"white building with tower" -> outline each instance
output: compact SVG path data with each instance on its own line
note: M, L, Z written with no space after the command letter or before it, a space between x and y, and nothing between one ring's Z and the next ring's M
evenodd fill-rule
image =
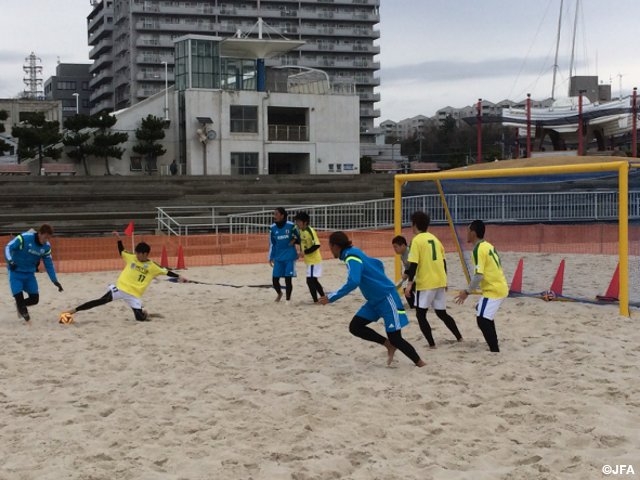
M359 110L360 100L353 83L332 81L325 72L315 69L296 67L266 67L266 61L273 56L292 51L304 45L304 41L245 38L225 38L194 34L189 34L175 40L175 84L126 109L114 113L118 121L112 129L129 132L124 161L112 163L111 173L119 174L167 172L169 164L176 158L182 173L193 175L337 174L359 174L359 147L360 143ZM135 131L141 120L150 114L167 120L166 138L161 142L168 151L153 166L132 151L136 142ZM102 174L102 164L97 161L91 165L91 174Z

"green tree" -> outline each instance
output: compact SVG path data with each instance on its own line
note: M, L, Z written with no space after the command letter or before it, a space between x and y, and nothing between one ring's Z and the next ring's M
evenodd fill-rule
M138 143L133 146L133 151L145 157L146 161L146 168L149 173L156 170L157 158L165 154L166 152L162 145L156 142L163 139L165 135L164 129L165 125L165 120L150 114L141 121L141 126L135 132Z
M86 175L90 174L86 159L90 155L92 148L89 142L92 134L88 131L83 131L92 126L92 119L85 115L76 115L65 120L64 125L66 132L62 140L64 145L73 148L66 154L77 162L82 164Z
M105 113L91 118L91 125L98 130L94 134L92 143L87 152L99 158L104 159L105 165L105 175L111 175L109 163L109 158L114 158L121 159L125 150L117 145L128 141L128 134L121 132L113 132L110 130L117 120L114 116Z
M27 115L23 113L25 120L18 126L12 127L12 136L18 139L18 161L38 156L38 171L41 171L44 156L54 159L61 158L62 147L57 146L63 136L59 129L59 121L46 121L44 113L40 112L34 112Z
M3 122L7 120L8 118L8 112L5 110L0 110L0 133L6 132L5 131L5 127ZM11 146L2 140L0 140L0 156L3 156L5 151L9 151L11 148Z

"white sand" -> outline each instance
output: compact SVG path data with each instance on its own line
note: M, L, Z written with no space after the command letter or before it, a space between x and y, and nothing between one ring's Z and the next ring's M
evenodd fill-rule
M463 306L454 305L452 288L449 308L466 340L459 345L434 315L429 314L438 349L428 350L414 316L404 334L428 363L420 370L399 352L391 369L385 366L385 349L350 336L346 326L362 301L358 292L329 307L312 305L300 265L291 307L275 303L272 289L173 284L158 278L145 295L145 307L164 316L147 323L137 323L125 303L117 302L77 314L75 325L58 325L57 312L101 295L119 272L60 275L65 291L59 295L44 273L39 275L42 303L32 308L31 328L17 320L5 273L0 275L3 308L0 314L0 479L251 479L255 480L372 479L599 479L603 465L632 464L640 476L640 326L636 310L634 319L619 317L617 307L516 298L506 300L496 318L502 353L490 354L475 323L472 300ZM185 275L203 281L245 285L270 283L270 267L265 265L189 269ZM569 257L565 285L582 285L602 294L609 277L590 286L600 261L610 277L611 258ZM560 258L547 255L526 257L525 280L537 275L550 285ZM330 291L344 281L345 268L334 260L325 262L324 286ZM505 255L504 262L509 282L518 257ZM464 286L457 266L452 269L451 285Z

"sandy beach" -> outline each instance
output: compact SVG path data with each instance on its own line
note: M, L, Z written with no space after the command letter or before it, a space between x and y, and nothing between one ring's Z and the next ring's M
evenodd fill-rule
M465 340L459 344L431 312L429 316L438 348L429 350L411 311L411 324L403 332L428 364L420 370L399 352L391 367L386 366L386 350L351 336L346 326L363 299L358 292L328 307L313 305L305 283L303 265L299 263L291 305L273 303L275 293L270 288L177 284L158 278L145 294L145 307L157 315L150 323L135 322L126 304L118 302L76 314L74 325L58 325L58 312L102 295L119 271L59 275L65 291L59 294L44 273L38 275L42 303L31 308L31 327L18 320L4 271L0 275L3 307L0 312L0 479L183 480L228 479L279 480L345 479L362 480L439 479L509 480L605 478L603 465L631 465L640 476L640 314L636 309L630 319L618 315L618 306L508 298L496 317L502 353L490 354L476 325L472 298L460 307L452 302L456 289L466 286L458 266L450 269L449 311L456 320ZM610 279L593 277L600 267L610 278L616 260L606 256L526 255L524 288L541 292L551 282L560 259L566 258L565 290L602 293ZM270 284L271 268L267 264L188 268L183 274L197 281L240 285ZM325 260L322 282L327 291L341 286L346 268L335 260ZM509 282L520 255L502 255ZM388 273L393 273L392 258L385 258Z

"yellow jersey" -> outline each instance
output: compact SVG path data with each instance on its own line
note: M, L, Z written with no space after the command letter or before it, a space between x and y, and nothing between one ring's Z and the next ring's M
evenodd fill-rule
M116 287L122 291L137 298L141 298L143 294L151 282L156 276L168 274L168 269L162 267L150 260L143 262L138 261L136 255L123 250L121 256L126 265L119 276L116 283Z
M421 232L412 239L408 259L408 263L417 263L417 268L414 280L418 291L428 290L447 286L447 276L445 266L445 251L443 246L437 237L428 232Z
M483 297L495 299L503 298L507 297L509 289L506 279L503 272L499 256L492 244L481 239L474 247L472 256L475 267L475 273L483 275L480 287Z
M319 247L320 246L320 242L316 232L312 227L308 226L304 229L300 230L301 246L303 252L312 247L316 245ZM304 255L304 260L305 264L310 265L316 265L322 262L322 258L321 253L319 248L308 254L306 252Z

